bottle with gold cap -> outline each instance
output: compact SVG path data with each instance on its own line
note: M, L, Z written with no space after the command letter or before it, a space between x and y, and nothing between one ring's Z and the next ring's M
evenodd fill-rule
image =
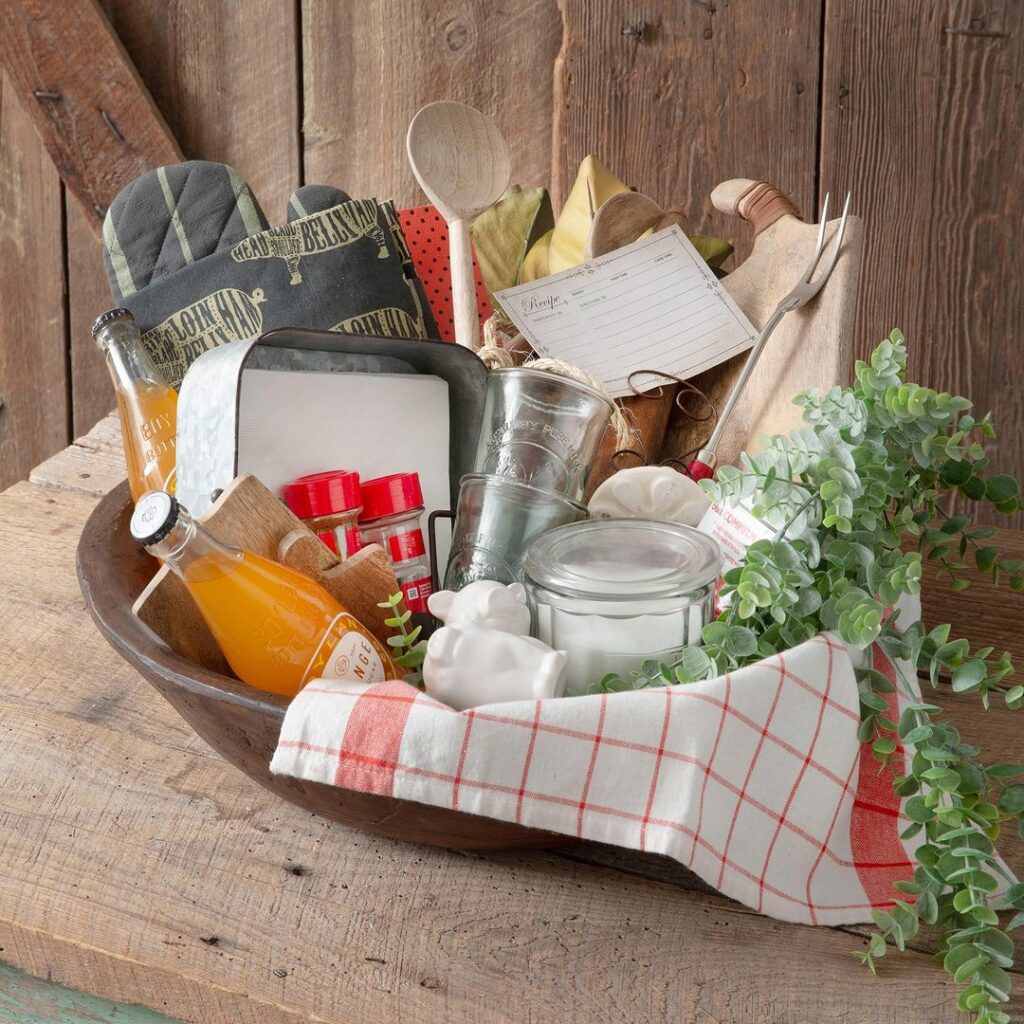
M129 485L134 501L148 490L161 489L173 493L175 484L177 393L163 378L143 345L138 327L130 311L123 308L115 308L100 315L91 327L92 336L103 354L116 392Z
M182 579L236 676L253 687L292 697L312 678L343 678L368 684L401 677L385 648L335 598L310 577L254 553L222 543L163 490L145 493L135 507L130 526L133 537Z

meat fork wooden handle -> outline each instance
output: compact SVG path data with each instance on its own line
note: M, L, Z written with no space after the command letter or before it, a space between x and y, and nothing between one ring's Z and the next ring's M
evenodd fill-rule
M784 216L789 215L801 219L800 211L788 196L778 187L767 182L748 179L732 179L718 185L711 193L712 205L721 212L738 216L750 222L756 235Z

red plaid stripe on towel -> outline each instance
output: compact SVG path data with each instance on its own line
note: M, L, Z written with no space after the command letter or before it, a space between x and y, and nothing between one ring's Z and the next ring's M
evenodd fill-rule
M870 909L893 902L892 882L912 876L913 846L902 842L899 801L892 792L891 779L858 741L858 692L850 655L837 640L822 635L780 656L703 683L603 695L489 705L457 713L401 681L368 686L344 681L312 681L290 705L271 767L273 772L458 810L673 857L723 893L763 913L792 922L833 925L870 920ZM893 675L893 667L876 653L876 667Z

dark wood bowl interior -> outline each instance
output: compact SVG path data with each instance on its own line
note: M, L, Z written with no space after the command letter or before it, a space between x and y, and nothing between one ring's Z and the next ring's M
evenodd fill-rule
M83 530L77 553L78 578L86 604L101 633L121 656L147 679L212 749L257 782L295 805L334 821L383 836L450 848L485 849L548 847L572 842L569 838L462 812L275 775L268 770L288 701L284 698L254 689L233 678L194 663L174 652L132 613L132 605L155 571L155 563L131 538L128 527L132 505L126 481L106 495L94 509Z

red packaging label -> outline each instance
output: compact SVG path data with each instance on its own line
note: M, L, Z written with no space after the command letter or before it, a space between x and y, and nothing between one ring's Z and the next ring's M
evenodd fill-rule
M389 551L392 562L397 563L417 558L425 553L425 546L421 530L417 528L406 532L392 536L389 541Z
M428 612L427 600L432 592L432 585L429 576L420 579L407 581L400 584L407 608L414 612Z
M362 543L360 532L357 525L346 530L344 535L345 541L345 556L349 557L361 549Z
M322 542L335 554L339 554L336 539L333 531L329 530L319 531L317 535Z

